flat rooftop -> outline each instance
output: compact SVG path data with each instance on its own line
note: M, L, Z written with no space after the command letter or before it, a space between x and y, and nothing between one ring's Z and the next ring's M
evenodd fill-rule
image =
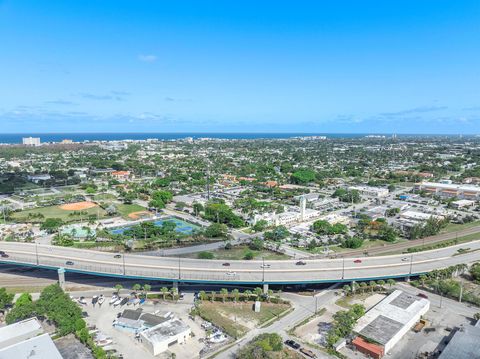
M445 348L441 354L438 359L469 359L478 358L480 351L480 327L476 326L466 326L455 333L453 337Z
M4 348L0 350L0 359L10 359L14 358L21 359L25 358L32 359L63 359L57 348L48 334L43 334Z
M0 348L10 345L17 339L15 338L20 338L19 341L23 340L24 336L29 335L34 336L38 333L44 331L41 325L36 318L30 318L25 320L15 323L0 328Z
M156 326L142 332L141 335L145 337L148 340L154 342L162 342L169 338L182 333L189 330L189 326L184 323L178 319L173 319L164 322Z
M430 302L426 299L408 294L400 290L396 290L385 298L374 307L367 312L363 317L359 319L354 329L355 332L362 336L380 344L385 345L403 328L407 325L410 326L415 317L426 312L429 308Z

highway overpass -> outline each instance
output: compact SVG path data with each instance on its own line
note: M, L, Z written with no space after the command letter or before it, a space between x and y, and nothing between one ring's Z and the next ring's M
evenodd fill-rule
M64 268L68 272L84 273L93 275L191 283L246 284L302 284L340 282L363 281L392 278L408 277L458 264L471 263L480 260L480 240L445 248L409 254L356 258L318 259L304 260L306 265L298 265L296 260L257 261L259 260L206 260L169 257L156 257L133 254L113 253L27 243L0 242L0 251L4 251L9 257L0 257L0 263L55 269ZM467 249L466 253L458 252L460 248Z

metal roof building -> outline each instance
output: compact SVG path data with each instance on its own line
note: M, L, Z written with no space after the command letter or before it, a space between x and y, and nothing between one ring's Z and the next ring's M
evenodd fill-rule
M429 309L431 303L426 299L408 294L400 290L396 290L385 298L358 320L354 330L360 337L367 339L367 341L375 343L384 348L384 352L388 353L396 344L415 324Z
M456 331L453 337L448 344L441 354L438 359L470 359L477 358L480 352L480 322L477 321L477 324L474 326L466 326Z

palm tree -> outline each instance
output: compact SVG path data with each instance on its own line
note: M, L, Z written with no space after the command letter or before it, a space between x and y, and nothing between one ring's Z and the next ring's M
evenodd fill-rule
M236 288L232 290L232 295L233 293L235 304L238 300L239 294L239 290Z
M478 321L479 319L480 321L480 312L478 312L474 314L474 319Z
M397 283L396 282L394 279L391 278L387 280L387 284L388 284L390 288Z
M383 280L378 280L377 283L381 288L382 290L384 285L385 285L385 281Z
M174 287L173 286L170 290L170 293L172 297L172 300L174 300L176 295L178 294L178 289Z
M274 294L273 290L269 289L267 292L267 302L269 302L271 297L272 295L273 297L273 292Z
M343 287L344 295L346 296L350 293L351 289L352 288L348 285L344 285Z
M166 295L168 292L169 291L168 288L164 287L163 286L160 290L163 297L163 300L165 300Z
M251 296L252 296L252 291L250 290L245 290L244 293L245 296L247 301L249 301Z
M222 297L222 302L225 303L226 297L227 297L229 292L228 293L228 289L224 288L223 287L220 291L220 293Z
M371 287L372 294L373 293L376 286L376 282L372 280L372 281L369 282L369 286Z
M423 287L425 286L425 282L427 278L427 276L423 274L419 276L419 278L422 284L422 288Z
M257 299L261 297L260 296L263 294L263 290L261 288L257 287L254 290L254 294L256 295Z
M367 283L365 282L361 282L360 285L361 289L362 287L362 292L364 292L366 287L367 287Z
M203 290L199 292L199 298L203 301L205 300L207 296L206 297L206 292Z
M135 292L139 291L141 289L141 285L139 284L135 284L132 286L132 290Z
M147 294L150 290L151 292L151 285L147 284L144 284L143 287L143 293L146 299L147 295Z
M215 300L216 292L215 291L211 291L211 298L210 298L213 303Z
M121 284L116 284L114 287L116 291L117 295L120 295L120 290L124 288L123 287Z

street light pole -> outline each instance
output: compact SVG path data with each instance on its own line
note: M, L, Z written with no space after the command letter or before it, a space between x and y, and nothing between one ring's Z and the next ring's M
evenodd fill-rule
M126 271L125 260L125 255L126 254L122 255L123 267L123 275L126 275Z
M265 259L266 258L262 257L262 282L265 282Z
M181 257L178 257L178 277L180 281L181 278Z
M345 275L344 277L345 271L345 258L346 257L342 256L342 279L344 279Z
M413 254L412 254L410 259L410 263L409 276L409 278L412 274L413 258Z
M39 263L38 248L38 243L35 243L36 257L36 264L38 267Z

